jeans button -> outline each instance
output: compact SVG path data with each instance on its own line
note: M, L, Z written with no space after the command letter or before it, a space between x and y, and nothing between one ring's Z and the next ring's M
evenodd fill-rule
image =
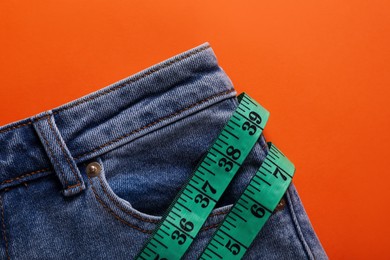
M87 175L90 177L94 177L99 175L102 169L100 164L96 162L92 162L88 164L86 168Z

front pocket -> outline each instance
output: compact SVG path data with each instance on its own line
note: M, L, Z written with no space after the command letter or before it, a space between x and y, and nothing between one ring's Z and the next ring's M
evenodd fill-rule
M94 177L88 176L89 183L91 186L92 191L96 199L105 211L113 216L116 220L145 233L152 233L154 224L155 225L161 220L162 216L160 215L153 215L140 211L133 207L131 203L117 195L113 190L106 178L104 163L100 157L96 157L93 161L98 163L102 166L100 174ZM226 215L233 205L228 203L228 205L217 207L210 213L209 217L201 231L216 227L217 223ZM140 224L141 222L145 222L149 228L146 228L144 224Z
M128 143L90 160L99 162L102 166L102 173L96 177L89 178L95 197L104 209L120 221L130 221L133 225L136 221L142 226L145 222L150 227L158 223L186 181L191 175L199 162L206 153L234 111L234 103L229 100L224 100L190 115L149 133ZM218 204L210 216L210 220L206 221L205 225L223 217L232 206L234 201L232 197ZM229 197L229 191L225 197Z

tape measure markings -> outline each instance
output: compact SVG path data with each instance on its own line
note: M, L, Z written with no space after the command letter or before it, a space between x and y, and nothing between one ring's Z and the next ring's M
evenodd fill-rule
M236 98L240 101L238 106L206 154L197 166L191 177L182 188L177 195L153 233L145 246L138 255L136 259L180 259L184 254L198 233L214 207L261 135L269 116L269 112L243 92Z
M238 200L218 227L210 241L202 253L199 259L241 259L276 207L289 185L295 172L295 167L274 144L268 142L269 150L266 157L246 188ZM272 167L272 169L267 169L267 167Z

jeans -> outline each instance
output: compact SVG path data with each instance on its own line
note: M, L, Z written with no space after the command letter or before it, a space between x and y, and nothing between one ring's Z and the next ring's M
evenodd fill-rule
M231 81L220 66L210 44L206 42L104 88L61 106L0 128L0 184L1 236L0 258L5 259L133 259L141 249L180 189L219 134L238 104L235 90ZM328 259L314 231L295 188L292 183L278 207L254 241L244 258L249 259ZM245 162L206 221L200 232L183 258L196 259L205 247L216 228L243 191L263 161L268 151L265 138L261 135Z

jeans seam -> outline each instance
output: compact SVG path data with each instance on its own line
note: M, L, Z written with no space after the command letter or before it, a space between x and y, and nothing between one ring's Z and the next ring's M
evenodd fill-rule
M210 45L205 45L207 46L202 47L175 59L162 64L156 68L155 68L151 71L144 72L143 74L139 75L139 76L129 80L119 85L104 91L104 92L97 94L96 95L91 97L84 100L80 100L80 101L70 106L66 107L65 107L54 112L53 114L57 114L61 111L69 109L79 105L88 101L93 100L99 97L122 88L127 85L127 84L136 82L165 68L171 66L176 63L182 60L186 59L190 57L211 47Z
M131 215L132 216L145 222L156 223L160 222L158 221L160 220L150 220L137 215L125 208L114 199L116 198L112 198L112 197L104 186L103 183L101 176L99 176L100 187L102 187L103 192L104 192L110 201L112 202L119 208L126 213ZM209 214L209 217L225 214L227 213L226 211L222 211L222 212L213 213Z
M88 179L91 186L93 192L98 202L113 216L118 220L124 224L139 231L144 233L151 234L154 232L154 228L153 230L146 230L139 227L135 225L130 223L123 219L119 216L112 210L109 207L99 196L96 191L94 186L89 176L88 175ZM220 223L217 223L212 225L206 226L201 228L200 231L205 231L209 229L217 227ZM230 211L226 211L225 214L226 214Z
M10 131L14 129L20 128L20 127L32 124L32 122L31 121L24 123L20 124L4 129L0 131L0 133L4 133Z
M124 138L142 130L152 126L162 121L177 115L189 109L207 101L218 96L219 96L230 93L235 91L234 89L230 89L230 90L222 92L204 99L185 108L175 112L169 115L159 119L147 125L133 131L132 132L112 140L104 144L104 147L119 141ZM17 180L37 174L43 172L49 171L52 169L50 168L42 168L44 169L37 170L31 171L33 172L23 174L19 176L6 180L2 181L1 184L10 183ZM103 148L99 146L93 150L83 154L73 157L76 159L78 159L85 155L95 152ZM42 116L41 118L38 119L42 119Z
M98 176L100 184L100 188L101 186L103 191L104 192L110 201L112 202L119 208L126 213L132 215L130 216L136 217L136 218L146 222L157 223L160 221L156 220L150 220L137 215L130 211L126 209L121 205L113 198L111 196L106 189L103 184L102 177L100 176Z
M129 223L120 217L107 206L101 199L97 193L94 187L90 178L88 177L92 190L97 200L108 212L109 213L121 222L125 224L126 225L130 226L130 227L142 232L145 233L151 234L154 231L152 230L148 230L142 229L134 225Z
M227 91L224 91L208 97L198 102L192 104L182 109L170 114L167 116L160 118L153 122L140 128L136 129L129 133L127 133L121 136L107 142L91 150L80 155L75 156L75 159L79 159L84 156L98 151L105 147L115 143L142 130L146 129L158 123L173 117L182 113L185 111L190 109L196 106L208 101L213 98L224 95L228 94L235 91L235 89L234 88Z
M62 111L75 107L84 103L95 99L99 97L122 88L128 84L136 82L165 68L169 67L178 62L182 60L186 59L190 57L211 47L209 44L205 46L188 53L185 55L177 58L171 61L168 61L155 68L151 71L144 72L144 73L134 78L128 80L119 85L108 89L104 91L86 99L81 100L71 105L57 110L58 111L53 111L53 115L57 114ZM8 132L8 131L27 125L29 125L33 122L29 122L17 125L1 130L0 133ZM35 119L38 120L43 117Z
M286 194L288 199L287 203L289 206L289 208L297 235L302 244L307 256L308 256L308 259L315 259L312 252L305 239L303 234L297 217L293 206L293 202L289 191L288 189Z
M23 178L31 176L42 172L46 172L51 170L51 168L46 168L38 170L32 172L23 174L14 178L13 178L6 180L2 181L1 184L2 185L7 183L11 183L17 180L23 179Z
M200 230L202 231L206 231L206 230L218 227L220 224L221 223L215 223L217 224L210 225L205 227ZM225 212L224 212L225 214L227 213Z

